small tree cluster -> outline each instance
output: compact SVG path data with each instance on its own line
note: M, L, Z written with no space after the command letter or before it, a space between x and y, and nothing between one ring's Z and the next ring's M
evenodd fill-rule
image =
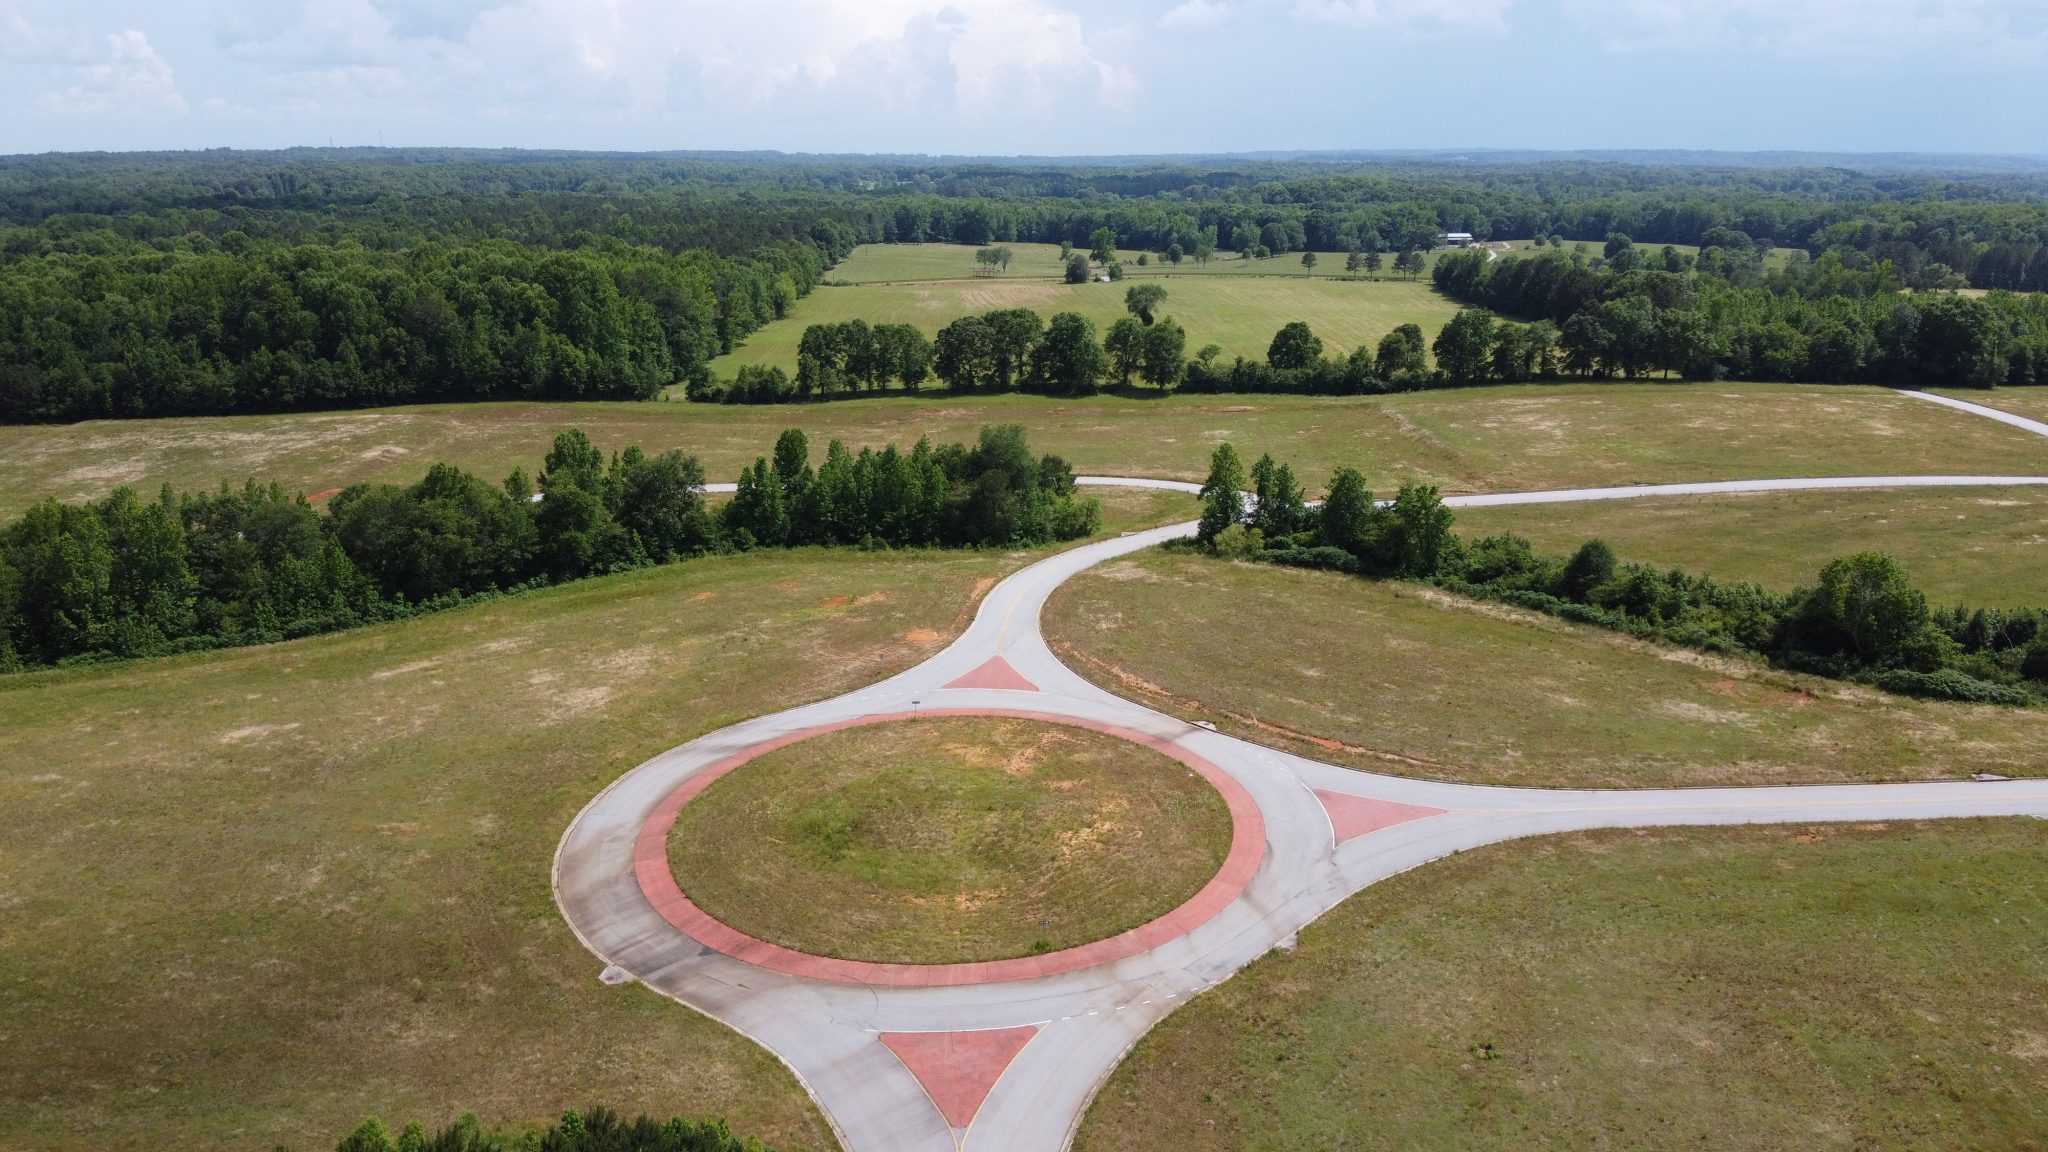
M814 476L801 432L784 433L774 454L743 475L737 497L717 515L703 501L705 477L696 459L675 451L652 456L630 447L607 458L578 430L557 436L536 481L520 469L496 486L448 464L435 465L415 485L355 485L334 496L325 513L275 485L143 501L127 488L87 505L41 502L0 532L0 671L87 657L131 657L282 639L431 610L468 597L660 563L727 548L812 544L1009 547L1078 538L1097 530L1097 502L1076 498L1071 469L1057 457L1032 458L1020 427L985 428L977 447L920 443L907 454L892 446L853 454L835 440Z

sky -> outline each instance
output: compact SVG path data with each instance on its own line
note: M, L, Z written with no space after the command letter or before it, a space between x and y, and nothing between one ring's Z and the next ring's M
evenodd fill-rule
M1675 148L2048 154L2048 0L442 0L0 0L0 153L369 144L641 150L714 149L1010 155L1209 153L1254 150L1424 148Z

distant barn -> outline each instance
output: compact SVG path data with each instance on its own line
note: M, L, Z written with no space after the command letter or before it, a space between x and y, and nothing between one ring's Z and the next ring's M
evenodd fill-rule
M1468 248L1476 242L1473 234L1465 232L1450 232L1442 234L1440 241L1441 246L1452 248Z

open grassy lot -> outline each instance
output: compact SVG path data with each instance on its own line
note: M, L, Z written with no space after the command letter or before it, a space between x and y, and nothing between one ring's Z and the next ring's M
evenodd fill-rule
M1102 685L1184 718L1208 720L1238 736L1332 762L1418 777L1529 786L1630 787L1960 778L1981 770L2023 776L2042 773L2048 711L1957 705L1895 697L1837 682L1777 673L1757 663L1713 658L1411 585L1154 551L1088 571L1056 592L1046 611L1046 634L1069 665Z
M781 1148L833 1148L824 1124L780 1063L736 1035L637 986L609 989L557 913L548 887L551 855L567 822L606 782L653 753L737 719L867 684L932 653L969 620L978 592L1029 555L805 552L705 560L589 581L413 621L261 648L0 679L0 1147L52 1149L327 1148L367 1114L444 1121L473 1108L490 1124L543 1119L595 1101L632 1113L717 1115Z
M651 451L679 448L701 456L713 480L731 480L787 427L805 428L819 457L830 436L855 446L972 439L986 423L1022 422L1037 451L1061 453L1081 471L1201 480L1215 445L1228 438L1251 457L1269 450L1317 486L1341 463L1362 467L1381 488L1416 475L1458 492L1777 476L1931 472L2048 473L2048 441L1997 423L1872 387L1636 384L1533 385L1355 398L1276 396L1051 399L1031 396L889 398L766 408L657 403L439 405L353 412L0 427L0 517L12 517L44 495L72 501L102 495L122 483L152 494L163 482L189 490L259 476L311 494L363 481L412 483L435 461L453 462L496 480L517 467L536 468L556 432L580 426L606 451L637 443Z
M1111 1076L1078 1130L1077 1151L1555 1148L1710 1149L1762 1152L1784 1149L2037 1149L2048 1126L2048 957L2040 875L2048 823L2014 820L1889 826L1745 828L1580 834L1492 846L1430 865L1369 888L1302 932L1295 951L1270 954L1167 1018Z
M679 887L708 913L751 935L808 953L877 962L944 963L997 960L1073 947L1116 935L1164 915L1191 897L1216 873L1229 849L1232 822L1221 796L1195 772L1151 749L1108 735L1066 726L1014 719L945 718L899 722L827 734L775 751L716 781L684 809L671 835L670 857Z
M1380 337L1403 323L1417 323L1430 340L1457 311L1457 304L1433 290L1426 281L1358 281L1304 276L1296 263L1293 275L1170 274L1165 313L1186 329L1190 356L1206 344L1219 344L1224 357L1264 358L1274 334L1289 321L1305 321L1323 339L1327 355L1340 356L1361 345L1376 345ZM808 325L859 319L869 324L910 323L932 335L956 318L1000 308L1029 307L1044 317L1067 310L1089 315L1101 332L1127 313L1123 299L1130 282L1071 285L1050 278L1027 278L1016 273L992 279L950 279L819 288L799 302L789 315L752 334L744 345L712 363L713 374L727 378L742 364L774 365L794 373L799 341ZM1253 262L1282 272L1285 258Z
M1708 573L1721 580L1754 582L1782 592L1812 581L1827 560L1871 549L1896 557L1937 605L2006 606L2048 604L2048 486L1756 494L1459 510L1456 528L1470 537L1510 531L1529 539L1540 550L1564 555L1595 536L1607 540L1624 560Z

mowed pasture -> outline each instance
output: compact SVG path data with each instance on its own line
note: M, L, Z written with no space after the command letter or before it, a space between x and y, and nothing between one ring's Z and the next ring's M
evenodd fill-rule
M1243 738L1356 768L1425 778L1515 786L1624 788L1968 778L1974 772L2038 776L2048 735L2048 710L1962 705L1897 697L1843 682L1779 673L1758 661L1713 657L1410 584L1154 551L1089 570L1055 592L1045 612L1048 640L1076 671L1109 690L1188 720L1204 720Z
M612 779L658 751L747 717L854 689L925 659L966 625L981 591L1037 554L807 551L699 560L583 582L409 621L265 647L0 678L0 1147L86 1150L328 1148L367 1115L445 1123L472 1109L489 1124L525 1124L598 1102L631 1114L718 1116L779 1149L834 1149L828 1128L782 1064L738 1035L635 985L609 989L554 907L549 880L553 850L571 818ZM1193 500L1175 493L1113 499L1108 531L1186 517Z
M1408 393L1383 397L1221 396L1050 398L1027 396L956 397L940 394L787 406L733 407L672 402L567 404L511 403L425 406L347 412L0 427L0 517L12 518L43 496L72 501L100 497L123 483L152 496L160 485L199 490L255 478L312 494L363 482L412 483L434 462L451 462L495 480L519 466L533 473L557 432L579 426L603 449L681 450L699 456L713 481L731 481L789 426L806 430L818 455L833 436L856 447L933 440L972 442L984 424L1025 424L1035 451L1059 453L1084 472L1200 481L1215 446L1228 439L1249 459L1269 451L1316 487L1339 465L1359 466L1381 490L1413 477L1465 492L1771 477L1931 473L2048 474L2048 442L2015 428L1877 388L1782 385L1573 384Z
M1402 324L1414 323L1432 340L1458 308L1424 281L1348 280L1302 276L1298 268L1293 276L1174 275L1167 278L1169 297L1160 311L1184 327L1190 357L1207 344L1219 345L1224 362L1236 356L1263 360L1275 333L1290 321L1306 321L1324 342L1326 355L1341 356L1360 346L1376 346L1380 338ZM742 365L770 365L794 373L802 332L811 325L859 320L869 324L908 323L933 336L952 320L1001 308L1029 308L1044 317L1073 310L1091 318L1100 333L1127 313L1123 298L1132 281L1070 285L1051 279L1012 277L819 287L797 303L787 316L753 333L745 344L710 364L714 377L728 378Z
M2048 606L2048 484L2037 487L1958 488L1769 493L1464 509L1457 511L1457 530L1470 538L1509 531L1530 540L1538 550L1565 556L1591 538L1605 539L1623 561L1682 568L1727 582L1748 581L1782 592L1811 583L1826 561L1862 551L1882 551L1897 559L1934 604L1980 607Z
M2039 886L2048 825L2034 819L1913 824L1611 831L1493 845L1445 859L1368 888L1301 932L1297 948L1273 952L1178 1010L1141 1041L1096 1097L1074 1141L1077 1152L1171 1148L1183 1152L1376 1148L1440 1152L1478 1148L1787 1149L2035 1149L2048 1126L2048 923Z
M2048 422L2048 388L2024 387L1987 390L1961 389L1934 389L1938 394L1999 410L2033 420Z

